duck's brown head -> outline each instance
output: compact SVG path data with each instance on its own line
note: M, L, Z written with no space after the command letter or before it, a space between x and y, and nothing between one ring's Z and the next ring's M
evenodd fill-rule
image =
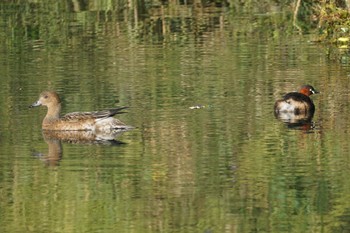
M40 106L46 106L48 107L60 105L61 101L57 93L53 91L45 91L41 93L38 100L28 107L31 107L29 108Z

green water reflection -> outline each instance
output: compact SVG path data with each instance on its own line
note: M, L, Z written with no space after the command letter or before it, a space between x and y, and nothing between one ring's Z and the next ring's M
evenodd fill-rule
M271 14L239 15L234 7L195 7L171 4L136 10L122 7L116 3L77 5L53 1L22 4L0 3L2 11L0 33L0 69L2 86L0 93L0 232L346 232L349 228L349 148L348 137L350 119L348 66L329 59L331 49L309 43L309 38L294 34L289 15L282 9L271 10ZM95 144L45 140L40 128L46 109L27 109L44 89L55 89L63 98L63 112L99 110L119 106L130 106L128 113L120 116L122 121L137 128L119 136L117 145ZM309 83L322 92L312 97L317 107L311 127L292 129L274 118L272 109L275 100L304 83ZM206 106L199 109L189 109L196 105Z

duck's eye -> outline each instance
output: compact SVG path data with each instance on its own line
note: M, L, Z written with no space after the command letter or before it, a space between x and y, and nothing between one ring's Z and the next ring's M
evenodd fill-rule
M45 95L44 98L47 99L48 97L48 95Z

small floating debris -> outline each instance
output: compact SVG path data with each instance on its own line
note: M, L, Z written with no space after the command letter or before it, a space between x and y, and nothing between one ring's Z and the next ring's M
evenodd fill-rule
M340 44L338 47L340 49L348 49L348 46L350 38L348 37L341 37L337 39Z
M343 33L347 33L349 30L350 29L346 27L342 27L340 28Z
M349 40L349 37L342 37L338 38L338 41L341 42L349 42L350 38Z
M191 109L201 109L206 107L203 105L195 105L188 108Z

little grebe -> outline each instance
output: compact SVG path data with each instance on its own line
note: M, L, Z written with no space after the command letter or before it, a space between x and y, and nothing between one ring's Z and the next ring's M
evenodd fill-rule
M303 85L299 90L299 92L291 92L286 94L281 100L277 100L274 106L274 110L276 115L284 113L289 113L297 115L313 115L313 114L315 110L315 106L313 102L309 96L318 93L311 85Z

